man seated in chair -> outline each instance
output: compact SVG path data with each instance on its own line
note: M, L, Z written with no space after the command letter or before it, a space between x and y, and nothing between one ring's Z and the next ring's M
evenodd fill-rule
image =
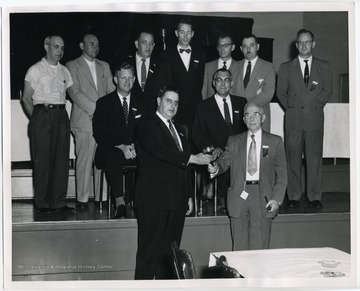
M93 131L94 137L98 145L95 156L95 164L99 169L106 169L108 182L111 188L111 195L116 207L115 218L127 217L124 197L123 182L123 165L136 165L136 153L134 145L134 139L135 127L138 120L145 112L145 104L143 100L130 92L135 81L134 68L128 63L124 63L117 67L114 73L114 80L117 90L101 98L97 101L96 108L93 119ZM132 201L125 201L128 203Z
M214 73L212 82L215 89L215 94L211 97L204 100L198 103L193 129L192 138L195 145L201 151L208 147L214 146L213 158L216 158L224 149L229 136L235 134L245 131L247 129L242 117L244 107L247 101L245 98L240 97L229 94L233 83L231 72L225 68L220 68ZM226 207L225 203L227 190L229 183L229 171L226 172L217 178L218 186L218 207L217 211L225 211Z

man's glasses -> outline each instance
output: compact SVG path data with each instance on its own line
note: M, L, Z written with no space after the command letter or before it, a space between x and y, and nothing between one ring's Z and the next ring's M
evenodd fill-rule
M256 118L262 115L260 112L254 112L253 114L247 113L244 114L244 116L246 119L250 119L251 117Z
M219 44L216 46L220 49L226 49L233 44L231 43L227 44Z
M311 45L313 41L312 40L309 40L305 41L297 41L297 44L300 46L307 45L305 46L310 46Z

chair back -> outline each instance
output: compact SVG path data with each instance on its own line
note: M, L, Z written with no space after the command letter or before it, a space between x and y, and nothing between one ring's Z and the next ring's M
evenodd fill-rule
M173 252L174 262L174 268L178 279L195 279L197 278L195 268L191 254L186 250L179 249L178 245L176 241L172 242L171 247Z

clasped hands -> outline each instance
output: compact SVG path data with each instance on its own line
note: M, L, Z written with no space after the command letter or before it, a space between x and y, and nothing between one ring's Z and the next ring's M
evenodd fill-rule
M116 146L116 147L120 149L123 152L126 159L135 159L136 157L136 153L134 144L133 143L129 145L120 144L122 145Z
M201 165L210 165L210 163L216 160L220 155L223 151L219 148L215 148L211 155L207 153L199 153L195 155L191 155L189 162L190 163Z

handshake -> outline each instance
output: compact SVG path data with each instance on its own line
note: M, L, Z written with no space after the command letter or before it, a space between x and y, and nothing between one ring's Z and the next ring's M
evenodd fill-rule
M200 153L196 155L191 155L189 162L190 163L192 163L200 165L208 165L208 170L211 174L215 174L218 170L218 166L215 162L216 159L220 156L223 151L223 150L219 148L215 148L212 146L210 146L203 149L203 153Z

